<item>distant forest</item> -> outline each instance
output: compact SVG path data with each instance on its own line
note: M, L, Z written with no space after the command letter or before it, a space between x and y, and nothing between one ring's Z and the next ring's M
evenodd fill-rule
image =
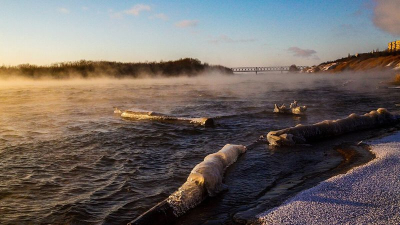
M0 77L7 78L20 76L21 77L36 79L41 78L52 78L56 79L77 78L92 78L101 77L124 78L150 77L161 76L166 77L185 76L195 76L207 72L215 72L227 74L233 74L232 69L217 65L210 65L206 63L201 63L201 60L190 58L186 58L175 61L135 63L128 63L104 61L87 61L83 60L74 62L66 62L53 64L49 66L41 66L26 64L15 66L0 66Z

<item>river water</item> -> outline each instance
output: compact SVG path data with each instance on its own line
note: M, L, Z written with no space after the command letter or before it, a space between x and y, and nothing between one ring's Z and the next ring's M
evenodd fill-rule
M309 124L328 119L342 118L351 113L365 113L380 107L386 107L391 111L395 110L400 94L399 89L387 89L385 76L376 74L365 76L337 75L267 74L225 76L213 75L191 78L118 80L99 79L95 80L39 81L0 81L0 224L125 224L167 197L184 183L192 168L208 154L218 151L227 143L249 145L269 131L302 124ZM301 149L271 149L264 143L251 149L226 171L225 180L229 190L205 202L181 218L178 224L201 224L232 223L246 216L251 209L275 198L306 178L333 168L341 162L341 157L329 144ZM210 128L182 122L167 122L123 119L113 113L114 106L124 109L136 108L183 117L216 117L217 127ZM294 100L308 107L307 116L289 116L272 114L274 103L287 105Z

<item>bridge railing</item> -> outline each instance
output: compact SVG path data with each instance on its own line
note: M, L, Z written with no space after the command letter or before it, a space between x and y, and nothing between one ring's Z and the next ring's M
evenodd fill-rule
M260 72L277 71L290 71L291 66L276 66L272 67L235 67L230 69L234 72L256 72L254 73ZM305 68L308 66L296 66L298 70L300 70Z

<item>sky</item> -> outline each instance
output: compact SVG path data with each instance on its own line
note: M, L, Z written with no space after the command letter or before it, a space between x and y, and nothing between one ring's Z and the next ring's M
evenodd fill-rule
M205 0L200 1L188 0L115 1L105 0L56 0L0 0L0 65L12 65L27 64L48 65L59 62L85 60L101 60L127 62L143 62L166 61L189 57L198 59L204 62L232 67L253 66L285 66L294 64L308 66L358 53L387 48L388 41L400 40L400 0L287 0L283 1L269 0L236 1L232 0L217 1Z

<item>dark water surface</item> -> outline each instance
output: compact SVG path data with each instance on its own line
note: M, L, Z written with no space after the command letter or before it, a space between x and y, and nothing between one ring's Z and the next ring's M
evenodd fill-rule
M388 88L379 82L386 80L379 75L367 76L362 79L348 76L312 75L265 74L261 75L237 75L233 77L213 77L170 79L135 80L49 81L28 82L17 84L7 81L0 86L0 224L125 224L167 197L183 183L194 166L208 154L218 151L226 144L250 144L269 131L302 124L309 124L328 119L342 118L351 113L365 113L382 106L396 111L395 103L399 103L400 91ZM313 173L329 170L340 163L342 157L329 145L314 148L273 150L263 143L250 150L227 170L225 181L230 190L210 199L183 217L177 224L201 224L230 223L237 212L245 212L271 196L279 196L280 192ZM113 114L113 105L124 109L137 108L185 117L214 117L219 125L213 129L186 123L124 120ZM271 112L275 103L287 105L294 100L308 106L307 117L275 115Z

